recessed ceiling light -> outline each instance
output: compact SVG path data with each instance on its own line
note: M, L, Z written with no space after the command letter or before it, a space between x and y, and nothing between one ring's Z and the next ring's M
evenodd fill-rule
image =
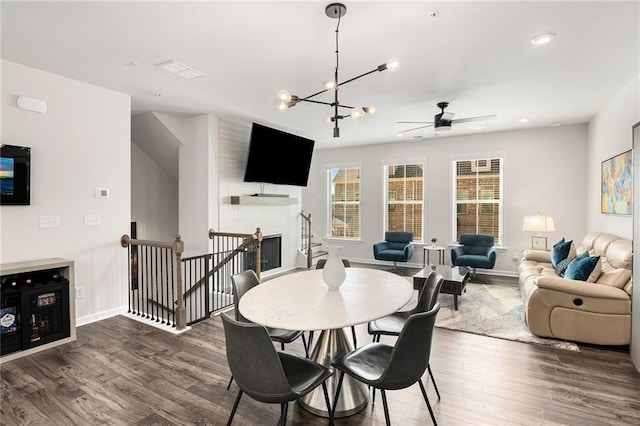
M535 45L541 45L546 44L554 40L556 36L554 33L543 33L531 39L531 43Z
M190 67L173 60L171 60L155 65L165 70L187 79L191 79L199 77L206 75L205 74Z
M527 118L523 118L519 120L521 123L525 123L529 121L529 119Z
M130 62L126 64L128 67L132 67L133 68L141 65L139 64L141 63L135 62L137 61L133 61L131 62Z
M440 14L440 12L438 11L434 11L430 12L428 16L431 18L437 18Z

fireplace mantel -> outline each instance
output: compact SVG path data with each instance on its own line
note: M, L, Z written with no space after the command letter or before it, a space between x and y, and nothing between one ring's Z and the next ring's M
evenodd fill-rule
M283 196L284 197L266 196L231 196L230 199L232 205L292 205L298 203L298 199L293 197L289 197Z

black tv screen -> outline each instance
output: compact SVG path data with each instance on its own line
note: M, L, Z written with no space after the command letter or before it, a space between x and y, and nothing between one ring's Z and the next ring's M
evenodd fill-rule
M0 147L0 205L30 205L30 148L10 145L1 144Z
M301 186L307 186L309 172L315 140L309 139L271 128L253 122L251 133L248 159L243 182L254 182Z

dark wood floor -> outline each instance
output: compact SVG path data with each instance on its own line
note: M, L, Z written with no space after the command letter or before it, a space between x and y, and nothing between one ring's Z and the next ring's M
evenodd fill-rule
M238 388L225 389L229 378L221 320L217 318L200 323L182 335L173 335L122 316L78 327L78 341L5 363L1 367L2 398L0 412L2 425L225 425ZM436 328L431 362L442 396L439 402L430 383L424 379L439 425L638 425L640 416L640 375L631 364L627 351L582 346L580 353L576 353ZM429 425L431 420L417 385L404 390L388 392L392 424L397 425ZM236 415L234 425L275 425L279 417L279 406L258 403L244 396ZM375 405L370 405L356 415L335 421L337 425L381 425L385 423L379 394ZM322 425L328 422L295 405L289 409L288 425ZM369 341L365 325L357 326L360 344ZM293 343L288 349L303 355L302 343Z

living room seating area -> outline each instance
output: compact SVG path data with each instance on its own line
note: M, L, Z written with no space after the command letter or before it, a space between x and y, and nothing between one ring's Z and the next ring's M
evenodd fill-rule
M561 241L550 251L528 250L519 266L519 283L525 311L525 320L530 331L535 335L600 345L625 345L630 343L631 332L632 256L632 241L614 235L600 232L590 232L585 235L579 248L572 247L573 241ZM569 276L571 265L590 258L593 265L592 270Z

